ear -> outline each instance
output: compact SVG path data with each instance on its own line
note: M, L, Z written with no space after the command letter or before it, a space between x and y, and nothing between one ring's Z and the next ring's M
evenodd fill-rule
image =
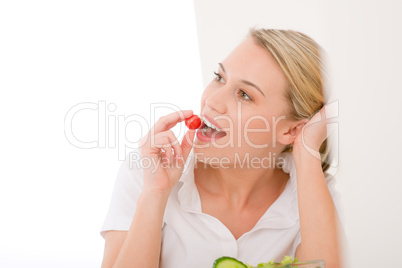
M282 125L282 127L278 129L277 134L277 141L281 144L285 145L292 144L301 131L303 125L309 120L305 119L304 119L299 121L293 122L286 122L288 123Z

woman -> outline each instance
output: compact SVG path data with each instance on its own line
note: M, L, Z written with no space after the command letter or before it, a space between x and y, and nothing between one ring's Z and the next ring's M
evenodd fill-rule
M330 175L325 173L328 168L329 155L326 141L325 98L321 50L318 44L302 33L290 30L250 29L249 36L220 63L213 79L202 94L201 113L204 122L201 130L188 130L180 144L170 129L192 115L193 111L180 111L162 117L141 140L138 151L142 165L133 165L127 161L122 165L118 175L109 212L101 232L106 241L102 267L211 267L215 259L222 256L230 256L253 265L273 259L279 261L286 255L296 256L300 261L322 259L326 261L326 267L337 267L341 265L338 217L334 202L336 195Z

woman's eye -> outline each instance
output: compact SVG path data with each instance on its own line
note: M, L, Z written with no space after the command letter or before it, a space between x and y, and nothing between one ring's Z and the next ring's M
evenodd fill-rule
M214 72L215 76L216 76L215 79L216 81L224 83L224 80L223 79L218 73Z
M238 97L243 101L248 102L252 101L251 97L244 91L240 89L239 89L237 93ZM225 82L220 74L216 72L214 72L215 76L214 80L219 81L217 82L225 83Z
M252 101L252 100L248 95L247 93L242 90L239 90L239 93L238 93L240 97L241 98L245 101Z

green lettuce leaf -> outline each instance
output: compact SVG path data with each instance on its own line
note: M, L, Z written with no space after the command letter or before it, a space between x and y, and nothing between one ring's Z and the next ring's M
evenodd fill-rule
M292 259L292 256L284 256L284 257L280 263L276 262L274 262L273 258L271 261L264 263L260 263L255 267L247 263L246 264L247 268L273 268L280 264L283 265L295 263L298 263L298 259L296 258Z

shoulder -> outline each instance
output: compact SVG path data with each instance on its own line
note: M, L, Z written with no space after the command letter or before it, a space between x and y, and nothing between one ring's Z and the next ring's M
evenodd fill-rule
M101 230L101 234L105 239L106 231L111 230L124 231L128 231L135 211L138 199L142 191L143 185L143 176L141 160L139 149L134 149L127 154L120 165L117 176L116 176L108 211Z

